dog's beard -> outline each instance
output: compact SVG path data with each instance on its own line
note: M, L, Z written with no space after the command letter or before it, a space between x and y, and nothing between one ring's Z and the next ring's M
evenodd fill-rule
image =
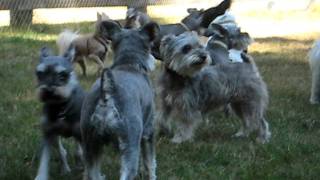
M38 86L37 91L38 96L39 100L45 103L60 103L65 101L69 99L70 98L75 87L78 83L78 82L75 76L74 72L72 72L68 81L65 85L61 86L59 86L51 87L52 90L49 91L47 90L48 86L46 85L42 85Z
M174 71L183 76L190 77L191 77L198 72L204 67L210 64L211 64L211 60L209 56L204 60L202 60L199 56L194 54L195 55L186 56L182 59L176 58L174 60L173 59L169 65L169 69L173 70Z

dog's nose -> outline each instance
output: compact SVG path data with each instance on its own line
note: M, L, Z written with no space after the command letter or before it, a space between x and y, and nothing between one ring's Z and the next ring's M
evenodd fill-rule
M46 87L44 90L49 93L52 93L53 92L53 88L51 87Z
M207 55L206 54L202 54L198 57L203 61L205 61L207 59Z

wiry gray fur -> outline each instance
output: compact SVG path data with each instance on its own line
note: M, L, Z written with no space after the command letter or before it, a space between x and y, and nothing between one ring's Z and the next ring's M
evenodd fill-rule
M140 155L141 153L143 167L146 172L145 178L152 180L156 179L156 166L153 115L154 117L154 94L148 76L149 69L148 62L150 59L150 44L155 38L159 31L158 25L154 23L149 23L138 30L131 30L121 29L118 24L111 22L104 22L103 25L109 37L112 41L112 46L114 53L114 62L110 69L105 69L100 79L93 86L83 105L81 117L81 128L83 140L83 144L86 169L85 170L85 179L96 180L104 179L100 172L100 163L103 145L113 142L118 142L121 155L121 180L132 180L137 176Z
M242 119L243 126L234 136L247 136L254 131L258 132L257 141L264 143L269 141L271 134L269 131L268 124L264 117L268 102L268 93L267 88L260 76L254 64L248 63L228 63L211 66L207 66L210 62L209 57L203 61L202 55L199 56L199 52L204 53L204 48L196 42L197 37L195 34L185 33L178 36L168 36L163 39L161 45L161 53L164 58L164 69L160 79L160 91L162 102L162 114L164 123L171 122L168 120L173 120L177 127L174 131L174 136L172 141L178 143L192 138L194 130L201 121L202 118L206 113L230 103L237 116ZM185 45L191 45L193 49L186 53L183 49L187 46Z

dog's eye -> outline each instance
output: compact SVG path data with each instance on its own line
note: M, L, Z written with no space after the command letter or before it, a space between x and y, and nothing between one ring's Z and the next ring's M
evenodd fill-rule
M184 54L188 54L186 53L190 52L191 48L192 49L191 45L186 45L184 46L183 46L182 51Z
M36 71L36 75L39 80L43 77L44 73L45 72L40 71Z
M68 78L68 73L66 72L60 72L58 75L59 80L62 81L66 81Z

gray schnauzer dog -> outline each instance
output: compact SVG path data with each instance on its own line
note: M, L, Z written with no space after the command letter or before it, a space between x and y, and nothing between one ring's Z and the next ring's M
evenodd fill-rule
M170 35L162 39L161 47L161 54L164 58L164 69L160 79L160 93L162 101L162 122L164 125L168 124L172 118L176 126L172 142L179 143L192 138L194 130L200 123L202 118L206 113L218 108L231 104L233 110L242 121L243 125L235 135L238 137L246 137L253 132L258 131L257 142L265 143L269 141L271 135L268 124L264 117L268 102L268 92L265 84L257 72L254 64L246 63L232 63L220 64L213 66L208 66L211 62L210 58L204 47L200 44L197 35L194 33L187 32L178 36Z
M36 75L38 83L38 87L37 87L39 99L43 104L42 131L43 135L42 150L40 160L40 164L36 178L36 180L47 180L49 176L49 163L52 147L58 146L64 172L70 172L70 168L67 161L66 152L59 138L60 136L65 137L73 137L77 142L81 142L80 123L80 116L82 103L85 96L85 93L80 86L78 82L72 66L72 60L74 57L75 51L72 45L67 52L62 56L52 56L48 48L41 48L40 62L36 68ZM82 159L82 150L79 143L79 145L77 154L78 158Z
M147 14L142 12L135 8L129 8L127 11L126 16L124 28L130 29L135 28L139 28L143 26L151 21L151 19Z
M110 21L102 24L105 28L105 33L111 40L114 53L114 62L110 69L105 69L101 78L96 81L86 99L83 105L81 117L81 128L83 139L83 143L85 163L85 179L96 180L104 179L100 172L100 163L103 145L116 141L119 145L121 156L121 180L133 180L137 175L138 171L140 154L142 155L143 170L145 178L153 180L156 179L155 141L154 136L154 95L148 75L149 69L148 62L150 59L150 44L155 39L159 32L159 26L155 23L151 22L139 29L123 29L117 24Z

